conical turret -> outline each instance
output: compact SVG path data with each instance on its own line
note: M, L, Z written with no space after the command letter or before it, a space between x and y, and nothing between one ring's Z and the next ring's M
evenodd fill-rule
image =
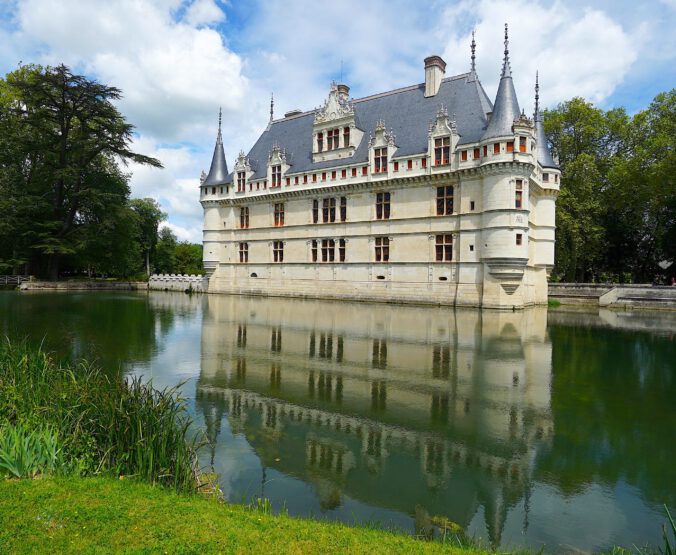
M513 135L512 126L514 122L521 114L513 82L509 60L508 37L508 27L505 23L505 46L502 73L496 97L492 114L487 128L482 138L482 140L505 136Z
M206 186L212 186L221 185L227 182L228 176L229 174L225 157L222 138L221 125L222 114L219 108L219 121L218 132L215 147L209 172L203 184Z
M542 168L553 168L558 169L558 166L554 160L547 144L547 140L544 130L543 120L539 110L539 81L538 74L536 71L535 98L535 107L534 114L535 132L537 148L537 160L540 164Z

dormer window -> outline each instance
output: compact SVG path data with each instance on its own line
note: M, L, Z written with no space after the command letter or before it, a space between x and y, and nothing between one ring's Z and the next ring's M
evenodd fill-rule
M343 131L343 145L345 148L349 147L350 143L350 127L345 127Z
M331 151L339 148L339 129L334 129L327 132L327 150Z
M317 134L317 140L318 152L323 152L324 143L323 138L323 132L322 134L321 132Z
M387 147L374 149L374 173L387 173Z
M246 172L242 171L238 172L237 173L237 192L244 192L245 190L246 178Z
M444 165L449 164L450 160L450 137L444 137L435 139L435 165Z
M272 187L281 187L281 165L276 165L272 167Z

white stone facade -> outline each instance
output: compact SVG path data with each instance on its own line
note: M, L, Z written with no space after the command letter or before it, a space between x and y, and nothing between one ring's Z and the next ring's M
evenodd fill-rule
M273 121L257 144L260 153L257 161L240 153L234 173L222 183L202 181L200 201L204 209L204 265L209 278L209 292L338 298L513 309L547 302L547 279L554 262L555 204L561 175L557 167L543 167L538 160L537 133L533 120L518 114L505 135L483 140L480 133L469 143L470 127L489 123L491 112L476 115L478 122L464 123L470 116L452 113L436 98L455 87L462 91L474 87L485 96L475 72L439 81L440 58L433 57L435 67L427 72L436 82L353 101L348 99L345 85L334 85L323 108ZM437 102L435 119L417 122L426 128L427 148L417 152L402 139L401 121L410 117L410 113L390 114L388 121L379 120L370 128L360 128L360 113L397 94L420 103ZM299 152L298 137L290 135L301 125L299 118L307 118L307 152ZM278 132L266 158L261 161L260 144L270 132ZM336 141L329 149L326 140L335 119ZM285 151L285 140L293 147L291 152Z

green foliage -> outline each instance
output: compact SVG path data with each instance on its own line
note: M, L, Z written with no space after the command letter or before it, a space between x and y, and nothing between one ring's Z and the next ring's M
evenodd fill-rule
M125 241L140 230L144 221L124 217L124 209L129 206L129 176L120 171L119 163L132 162L160 167L159 161L129 150L133 129L113 104L122 96L118 89L73 73L64 64L56 67L24 66L0 80L0 212L3 216L0 222L0 272L17 271L56 279L64 269L90 269L94 263L124 273L133 272L131 257L134 252ZM128 252L121 262L100 259L100 252Z
M194 491L197 486L196 452L199 446L195 438L190 439L190 421L187 417L185 405L174 389L156 390L136 377L123 381L109 377L100 370L84 363L74 366L59 364L42 351L30 348L24 343L15 345L6 340L0 346L0 421L13 426L24 425L29 429L38 429L46 425L58 432L62 447L62 456L68 467L85 474L110 473L115 475L136 476L144 480L169 486L178 490Z
M23 424L12 425L5 423L0 426L0 477L27 478L33 478L39 475L51 474L64 472L66 467L63 454L63 446L56 431L48 427L43 427L32 429Z
M160 232L155 255L154 270L158 273L191 274L203 274L202 254L203 250L202 245L185 242L178 242L176 237L172 231L167 227L162 227Z
M132 210L137 214L138 228L138 244L145 260L147 275L150 275L150 257L154 252L157 244L159 223L167 217L167 214L162 212L160 206L154 199L148 198L142 199L132 199L130 203Z
M676 135L676 89L657 96L648 109L629 117L622 108L604 111L579 98L560 104L556 109L545 113L545 129L554 151L559 155L562 174L561 190L557 204L557 240L554 279L564 281L596 281L645 282L662 273L657 263L664 260L676 262L676 170L674 142Z

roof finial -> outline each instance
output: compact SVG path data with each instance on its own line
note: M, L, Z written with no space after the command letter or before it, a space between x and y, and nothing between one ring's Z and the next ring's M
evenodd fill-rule
M273 93L271 93L270 112L270 122L274 121L273 120L274 108L274 97Z
M536 73L535 94L535 117L537 118L539 114L539 73L536 69Z
M504 42L504 57L503 64L502 77L511 76L511 72L509 60L509 46L508 29L508 25L509 24L505 23Z
M471 72L475 73L475 57L476 59L475 52L476 47L475 38L475 30L472 31L471 53Z
M223 108L219 107L218 130L217 139L217 142L222 142L222 134L221 130L222 118L222 109Z

